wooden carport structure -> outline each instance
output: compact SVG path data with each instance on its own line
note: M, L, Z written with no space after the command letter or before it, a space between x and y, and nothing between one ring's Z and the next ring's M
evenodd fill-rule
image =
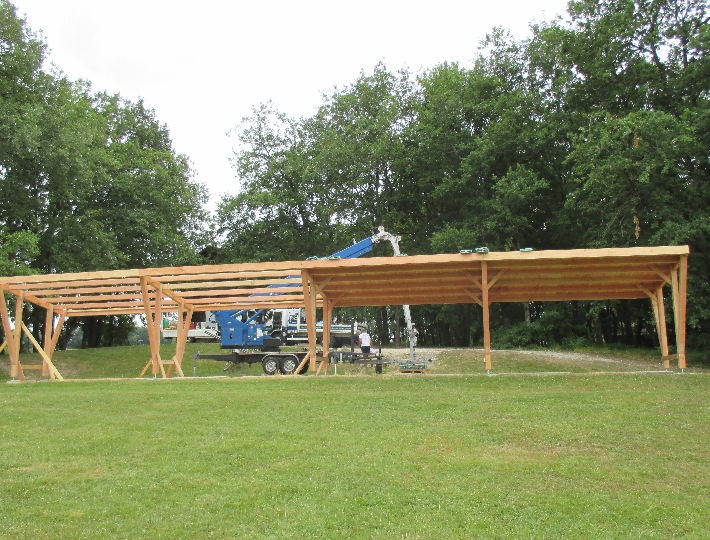
M181 367L190 321L194 312L236 309L263 309L304 307L304 298L301 286L300 261L290 262L177 267L130 270L40 275L0 278L0 312L11 362L11 377L24 380L24 369L42 369L44 375L54 379L63 380L51 361L63 322L68 317L127 315L145 315L152 356L139 376L152 366L152 374L168 377L174 367L178 375L183 376ZM46 309L44 345L40 346L22 321L22 305L25 300ZM178 312L176 351L170 360L163 360L160 354L160 335L162 314ZM21 333L26 334L43 359L42 365L22 366L19 361ZM16 297L13 329L4 293L10 293Z
M652 302L658 337L666 368L676 355L681 369L686 367L685 346L688 246L543 251L493 252L354 259L336 261L326 260L305 261L302 265L303 290L305 295L311 359L315 357L315 307L318 301L324 305L324 354L327 358L326 323L331 320L332 309L337 306L478 303L483 310L484 344L486 369L491 370L491 351L489 306L494 302L507 302L630 299L649 298ZM663 290L664 285L671 285L677 347L677 354L669 357Z
M494 302L589 300L650 298L652 302L659 341L666 367L670 367L663 290L665 284L671 287L679 368L686 368L685 346L688 246L526 252L501 252L297 261L283 262L182 267L10 277L0 277L0 313L11 363L11 377L23 379L25 369L42 369L44 375L58 381L63 379L51 361L62 325L67 317L137 314L145 315L152 355L140 376L151 366L153 375L169 376L173 367L179 376L189 325L193 312L227 309L261 309L305 307L308 322L311 369L320 360L326 368L330 327L334 306L477 303L483 308L485 363L491 370L491 352L489 306ZM178 336L175 355L168 361L160 358L160 332L162 313L178 312ZM27 301L47 309L43 347L37 342L22 320L22 306ZM36 366L21 366L19 359L20 342L23 331L41 355L44 363ZM323 307L323 353L316 354L316 307ZM4 293L15 295L14 329Z

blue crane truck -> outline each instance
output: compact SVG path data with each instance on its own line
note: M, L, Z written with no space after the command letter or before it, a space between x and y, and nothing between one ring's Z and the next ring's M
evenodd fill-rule
M231 354L201 354L198 350L194 356L193 371L198 358L209 359L228 362L227 367L231 365L261 363L265 374L272 375L279 371L283 374L293 374L308 352L281 352L283 336L279 330L279 335L272 337L277 332L273 327L273 317L271 321L270 335L265 329L264 319L271 310L225 310L213 312L219 329L220 347L224 349L231 349ZM381 226L377 233L326 258L331 259L340 259L355 258L371 251L375 243L388 240L392 245L395 255L400 255L398 243L399 237L386 232ZM412 326L407 305L405 312L408 329ZM307 362L298 374L306 373L308 367Z

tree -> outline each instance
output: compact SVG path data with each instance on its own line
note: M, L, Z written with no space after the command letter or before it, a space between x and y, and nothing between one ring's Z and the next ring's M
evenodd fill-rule
M202 223L206 215L202 206L206 199L205 188L194 182L188 159L173 150L167 127L159 123L153 110L146 108L142 101L131 103L117 95L91 94L89 82L70 82L61 72L47 73L42 70L46 46L16 14L16 8L4 0L0 0L0 212L0 238L5 242L9 260L24 261L36 271L59 272L114 269L194 263L200 260L197 252L204 242ZM34 334L39 337L44 323L44 310L33 308L29 318ZM88 343L101 343L102 339L92 337L92 328L98 328L96 321L87 321L84 335ZM107 336L116 335L126 321L112 320ZM72 320L67 328L76 327Z
M278 259L278 249L263 249L273 235L295 255L328 255L351 237L361 237L380 224L405 237L408 253L448 252L484 246L494 250L543 249L672 244L690 244L689 338L710 339L710 279L708 274L710 115L710 27L706 2L695 0L578 0L569 3L569 17L532 25L533 36L520 42L501 29L494 29L482 44L472 69L445 62L413 78L407 73L393 74L380 65L351 84L326 96L318 114L298 122L256 115L238 157L245 188L231 200L229 224L247 254L265 253ZM641 343L652 333L649 305L637 302L570 302L495 307L490 314L509 343L550 344L584 339ZM413 308L414 317L426 342L473 344L480 338L480 319L474 306ZM388 313L372 312L383 334L388 334Z

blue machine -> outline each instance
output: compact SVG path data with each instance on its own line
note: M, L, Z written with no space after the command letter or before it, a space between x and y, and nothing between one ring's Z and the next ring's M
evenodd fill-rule
M248 310L227 310L215 312L215 317L220 329L220 334L221 348L227 348L231 349L242 348L256 348L260 349L269 348L278 348L280 340L271 338L266 335L267 343L264 342L264 338L263 324L257 323L255 319L265 310L259 310L248 318Z
M249 315L250 310L224 310L214 312L216 320L220 328L220 335L221 349L235 349L248 348L264 350L279 351L280 339L272 338L264 333L264 325L256 321L263 309ZM372 250L374 243L386 239L392 241L391 238L400 239L384 232L380 227L380 232L359 242L355 243L325 259L337 258L341 259L356 258ZM272 293L258 296L278 295L280 293ZM282 285L270 285L269 287L282 287Z
M252 313L251 310L225 310L213 312L220 329L221 349L259 349L265 351L279 351L280 339L271 337L264 332L264 325L258 321L258 317L266 310L260 310ZM402 255L399 251L399 243L400 237L386 232L381 225L375 234L351 245L330 256L322 259L345 259L356 258L371 251L376 243L383 241L390 242L396 256ZM411 319L408 306L404 306L407 325L411 335L412 331ZM258 296L267 296L277 295L281 293L266 293ZM283 287L283 285L271 285L268 287Z

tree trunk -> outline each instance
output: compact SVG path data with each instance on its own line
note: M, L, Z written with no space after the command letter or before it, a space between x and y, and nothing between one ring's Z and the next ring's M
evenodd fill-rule
M387 306L382 306L380 312L381 319L380 344L382 345L386 345L390 343L389 334L388 316L387 311Z
M399 347L401 344L401 339L400 316L400 306L395 306L395 316L394 320L395 324L395 346Z
M81 321L77 318L70 318L65 324L62 332L58 340L57 347L58 350L66 350L68 344L77 328L79 327Z

